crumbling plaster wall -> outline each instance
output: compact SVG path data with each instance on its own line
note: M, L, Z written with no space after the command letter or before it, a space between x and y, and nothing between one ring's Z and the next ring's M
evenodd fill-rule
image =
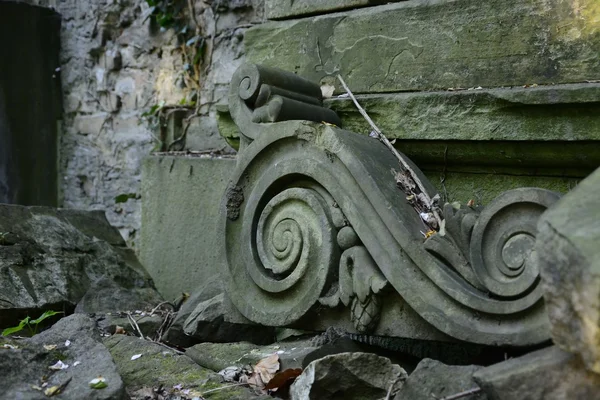
M60 158L62 202L63 207L105 211L110 223L118 228L131 245L135 246L137 233L141 224L141 201L138 196L123 203L116 203L115 198L120 194L140 193L141 169L142 159L156 147L156 134L141 115L156 104L176 105L189 94L181 83L184 61L174 29L165 30L152 29L151 18L146 18L148 7L146 0L26 0L30 3L55 8L63 17L61 40L61 74L64 104ZM242 41L245 29L263 20L262 0L193 0L197 20L205 26L205 33L213 46L210 66L203 75L200 114L194 121L187 138L187 149L197 150L225 148L225 143L219 135L216 127L215 106L224 100L231 75L242 61L244 52Z

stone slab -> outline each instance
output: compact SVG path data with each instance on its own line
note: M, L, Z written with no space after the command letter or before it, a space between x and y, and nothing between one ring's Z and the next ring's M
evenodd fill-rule
M515 358L481 369L474 373L474 379L487 395L489 400L507 400L518 399L541 400L562 400L579 399L596 400L600 399L600 375L585 370L581 359L554 346L533 352L521 357Z
M213 343L207 342L198 344L191 347L186 350L186 355L201 366L218 372L219 371L231 366L243 367L247 365L254 366L262 359L276 353L279 355L280 369L281 371L292 368L302 368L304 358L317 348L311 345L310 340L299 340L279 343L263 346L258 346L254 344L246 342L222 343Z
M411 373L406 381L394 398L394 400L426 400L447 398L458 393L471 389L477 386L473 380L473 374L482 367L475 365L447 365L436 360L426 358L421 361L415 370ZM487 400L485 393L478 393L464 398L468 400Z
M165 298L171 300L181 295L182 292L191 292L219 271L217 256L218 239L215 233L217 226L221 199L228 181L230 171L235 167L235 160L230 158L211 158L168 156L151 156L144 161L142 184L142 230L140 259L154 280L157 288Z
M265 5L266 15L268 19L281 19L298 16L303 16L309 14L317 14L343 10L353 8L369 6L388 3L392 2L393 0L299 0L266 0Z
M408 91L453 88L520 86L527 84L551 84L581 82L600 79L600 36L598 29L600 18L600 4L595 0L581 0L575 3L557 0L419 0L289 21L266 23L248 30L244 37L249 61L292 71L312 81L336 83L335 74L341 74L355 93Z
M456 140L559 141L600 140L600 84L586 83L528 88L515 88L409 93L358 95L358 101L388 138L420 140ZM368 133L372 129L350 99L333 98L326 102L341 117L345 129L360 133Z
M539 233L536 240L536 245L540 268L540 274L545 292L546 306L551 324L551 332L555 344L565 350L580 355L588 369L600 374L600 251L598 245L600 241L600 228L598 224L600 217L600 169L597 170L584 180L561 200L542 215L538 224Z

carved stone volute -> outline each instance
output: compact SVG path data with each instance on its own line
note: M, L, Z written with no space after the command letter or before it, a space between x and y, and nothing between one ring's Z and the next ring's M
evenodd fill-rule
M243 65L233 76L229 98L231 113L245 140L222 207L223 271L232 303L246 318L264 325L305 327L318 325L319 321L336 321L342 325L344 317L355 332L403 336L407 332L414 337L456 339L491 345L526 345L539 343L549 338L533 248L536 222L542 212L559 198L557 194L543 189L525 188L502 193L484 209L444 204L441 230L427 239L423 239L424 222L396 184L392 171L398 170L398 160L377 140L340 129L341 123L336 114L323 106L319 86L290 73L254 65ZM432 199L436 191L417 166L410 164Z

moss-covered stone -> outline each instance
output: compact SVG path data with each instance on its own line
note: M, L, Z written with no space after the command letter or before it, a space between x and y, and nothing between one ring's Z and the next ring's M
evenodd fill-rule
M277 343L265 346L258 346L254 344L246 342L226 343L200 343L186 350L186 354L201 366L217 371L221 370L230 366L238 366L240 367L248 365L253 366L263 359L275 353L279 355L281 370L292 368L302 368L302 362L307 355L316 349L308 340L303 341L294 341Z
M386 92L448 88L492 87L581 82L600 79L600 29L600 4L595 0L581 0L574 2L559 0L416 0L303 19L263 24L249 30L245 36L245 44L250 61L295 72L313 81L334 83L340 89L334 75L341 74L355 93Z
M188 357L177 353L155 343L135 337L120 335L114 335L104 340L114 360L120 374L128 390L135 390L144 387L157 387L162 385L168 389L180 384L184 387L194 387L195 391L203 392L223 386L222 378L214 372L201 367ZM248 399L255 398L248 389L241 387L235 387L211 393L211 400L224 399ZM141 354L140 358L131 361L132 355Z

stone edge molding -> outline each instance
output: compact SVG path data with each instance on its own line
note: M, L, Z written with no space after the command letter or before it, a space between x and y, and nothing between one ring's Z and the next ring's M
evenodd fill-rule
M445 221L439 232L429 236L421 217L405 194L396 185L396 176L405 172L392 154L378 140L343 130L338 115L323 106L319 85L288 72L246 63L238 69L232 79L229 98L230 112L242 135L237 164L221 205L221 254L228 295L237 309L250 321L269 326L289 326L307 318L319 318L315 310L324 307L348 309L357 332L368 335L379 324L399 324L403 322L380 320L381 303L385 293L396 292L422 318L440 331L456 339L480 344L522 346L540 343L549 338L548 323L543 302L537 260L534 251L537 221L542 213L559 199L559 194L539 188L521 188L502 193L485 208L452 204L438 205ZM430 198L436 198L436 191L417 166L412 164L412 168L424 184Z

